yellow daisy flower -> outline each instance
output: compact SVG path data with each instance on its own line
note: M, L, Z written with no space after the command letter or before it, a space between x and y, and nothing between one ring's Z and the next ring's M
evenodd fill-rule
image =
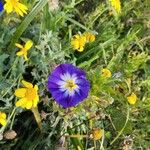
M102 138L104 130L103 130L99 128L94 128L92 134L93 139L96 140L100 140Z
M27 14L27 10L28 10L27 6L26 6L23 4L18 1L20 0L5 0L6 3L4 5L4 11L5 9L7 13L10 13L14 11L19 15L23 17L25 13L26 14Z
M15 44L16 46L17 47L21 49L19 52L18 51L16 55L19 56L24 56L25 60L28 60L27 55L28 50L32 47L33 43L31 40L28 40L25 44L25 46L22 45L17 43Z
M84 49L84 47L86 43L86 37L82 35L77 34L77 35L74 36L71 41L71 44L74 49L80 52L82 52Z
M136 103L137 99L137 98L136 94L132 92L130 96L127 97L127 99L129 103L129 104L134 105Z
M110 78L112 75L109 69L104 68L103 70L102 68L102 76L106 78Z
M111 4L111 6L118 12L116 13L121 13L121 4L120 0L109 0Z
M15 96L16 96L22 99L20 99L20 100L16 102L16 106L19 107L25 108L27 109L31 109L37 107L38 102L39 102L38 87L36 84L33 88L33 85L30 83L23 80L22 83L25 87L26 88L20 88L15 91Z
M4 112L0 112L0 123L2 126L6 126L7 123L6 118L6 114Z
M95 41L95 35L89 32L85 33L84 35L86 38L86 42L91 42Z

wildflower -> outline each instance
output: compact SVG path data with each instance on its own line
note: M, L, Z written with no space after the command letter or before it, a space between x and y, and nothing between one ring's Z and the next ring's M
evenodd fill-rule
M111 4L111 5L117 12L118 13L122 12L121 11L121 4L120 0L109 0Z
M80 51L78 52L82 52L84 49L84 47L86 43L86 37L82 35L77 34L77 35L74 36L71 42L71 44L75 50Z
M136 94L132 92L130 96L127 97L127 99L129 103L129 104L134 105L136 103L137 99L137 98Z
M111 16L113 15L113 11L112 10L108 12L108 15Z
M1 1L0 4L0 12L3 11L3 5Z
M110 78L112 75L109 69L104 68L103 70L102 68L102 76L106 78Z
M27 55L28 50L32 47L33 43L31 40L28 40L25 44L25 46L22 45L17 43L15 44L16 46L17 47L21 49L19 52L18 51L16 55L19 56L24 56L25 60L28 60Z
M37 92L38 92L38 87L36 84L33 88L33 85L30 83L23 80L22 83L25 87L24 88L20 88L15 91L15 96L20 97L18 98L22 98L20 100L16 102L16 106L19 107L25 108L27 109L31 109L37 107L38 102L39 100L39 96Z
M83 35L87 38L86 39L87 44L88 42L92 42L95 41L95 35L89 32L88 32Z
M98 140L102 138L103 134L103 130L99 128L94 128L92 134L94 140Z
M6 114L4 112L0 112L0 123L2 126L6 126L7 123L6 118Z
M8 14L9 13L10 13L14 11L19 15L23 17L25 13L26 14L27 14L27 10L28 10L27 6L19 2L19 0L5 0L6 4L5 2L4 8Z
M78 144L77 149L78 150L82 150L80 146Z
M90 90L90 85L87 79L86 80L86 75L84 71L76 67L71 64L62 64L58 66L57 66L53 72L51 74L48 79L48 88L56 102L62 106L63 108L67 108L75 106L82 101L88 96L89 88Z

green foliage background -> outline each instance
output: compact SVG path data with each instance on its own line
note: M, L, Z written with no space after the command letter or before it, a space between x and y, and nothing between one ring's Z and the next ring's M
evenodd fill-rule
M28 13L24 18L18 17L15 13L7 14L3 11L0 15L0 19L1 23L0 28L0 111L6 112L8 116L8 123L6 128L0 128L1 135L9 130L14 130L17 134L16 138L12 140L8 140L4 138L0 141L0 149L5 150L13 149L14 150L34 150L68 149L75 150L79 145L81 149L91 149L112 150L122 149L124 143L129 148L135 150L146 150L150 149L150 59L150 0L121 0L122 10L120 15L114 14L110 15L110 6L107 1L91 0L63 0L59 2L59 9L51 11L48 4L48 0L21 0L30 8ZM89 96L84 102L69 110L65 110L59 107L54 101L47 90L47 80L48 76L55 66L61 63L71 63L85 70L91 84L91 88ZM39 112L46 115L46 118L42 120L43 131L39 131L32 112L19 108L15 109L15 103L17 99L14 95L15 89L21 86L20 80L24 79L39 86L40 102L38 106ZM96 39L93 43L87 44L83 52L81 53L74 51L70 44L71 39L74 34L86 32L87 31L91 32L96 35ZM16 42L21 43L29 39L33 40L34 44L28 55L30 60L25 62L23 58L15 56L18 49L14 45ZM101 140L95 141L89 138L71 138L63 136L70 134L90 135L93 128L100 128L104 129L104 134ZM132 92L136 93L138 100L134 106L130 106L127 102L127 96ZM101 70L106 67L112 71L112 77L108 79L103 78L101 74ZM130 140L130 145L125 143Z

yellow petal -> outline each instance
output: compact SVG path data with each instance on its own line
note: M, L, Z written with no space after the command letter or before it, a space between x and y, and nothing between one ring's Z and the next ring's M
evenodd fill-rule
M85 47L81 47L77 50L80 52L83 52L84 48Z
M11 13L13 10L13 6L11 5L12 4L7 2L4 6L4 11L5 9L7 13Z
M31 83L24 80L22 80L22 84L27 88L33 88L33 85Z
M104 130L99 128L94 128L93 131L92 136L93 134L93 139L96 140L100 140L102 138Z
M78 49L79 48L79 44L78 40L73 40L72 39L71 44L74 49Z
M23 13L28 13L26 11L28 10L27 6L23 5L25 4L18 3L18 6Z
M6 114L5 113L1 113L0 116L1 117L4 119L6 119Z
M80 37L80 35L78 34L73 36L75 37L73 38L79 39Z
M27 109L31 109L32 107L32 101L27 101L26 106Z
M17 56L21 56L25 54L24 53L23 51L20 51L16 53Z
M95 36L93 35L91 35L89 41L91 42L95 41Z
M38 86L36 85L35 84L34 88L37 92L38 90Z
M37 107L38 102L39 100L39 96L37 95L33 101L33 107Z
M18 107L20 107L20 106L24 108L26 105L27 99L25 98L21 98L23 99L18 100L15 105Z
M26 61L28 60L27 53L24 53L24 57Z
M20 88L16 90L15 91L15 96L20 97L25 97L26 89L27 88Z
M7 122L6 123L6 119L4 119L0 118L0 123L2 126L6 126Z
M25 49L28 50L32 47L33 43L30 39L29 41L27 41L25 45Z
M112 75L110 70L106 68L102 69L102 76L106 78L110 78Z
M137 100L137 96L132 92L130 96L127 97L128 102L132 105L134 105L135 104Z
M15 46L21 49L24 47L20 44L18 43L17 43L15 43Z
M18 6L14 6L15 12L19 15L23 17L24 16L23 13Z

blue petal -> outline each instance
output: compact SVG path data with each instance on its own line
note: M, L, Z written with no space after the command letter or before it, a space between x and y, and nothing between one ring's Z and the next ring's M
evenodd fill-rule
M56 72L54 73L57 74L56 76L61 72L63 74L68 72L69 73L72 75L72 74L76 74L77 76L81 76L85 77L86 75L84 71L76 67L71 64L63 64L59 65L56 69L61 70L60 72Z
M72 74L76 74L77 76L81 76L85 77L86 75L84 71L76 67L71 64L63 64L61 65L62 71L63 69L65 73L66 71L70 73L72 76Z
M0 12L3 11L3 5L1 1L0 4Z

